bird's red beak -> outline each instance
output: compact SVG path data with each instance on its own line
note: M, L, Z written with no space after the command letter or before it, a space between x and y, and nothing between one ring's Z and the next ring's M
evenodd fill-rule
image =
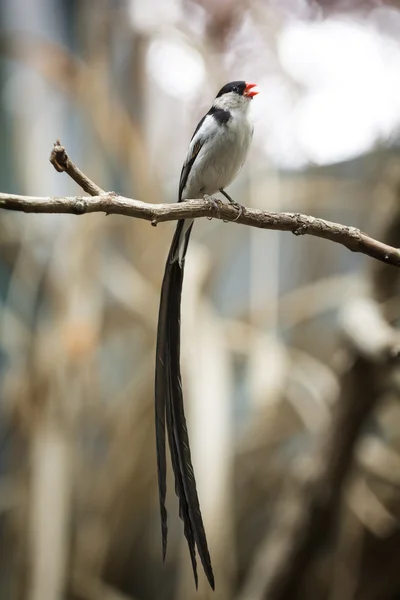
M244 95L250 98L252 98L260 92L256 91L252 90L252 88L256 87L257 84L253 83L246 83L245 92L244 90Z

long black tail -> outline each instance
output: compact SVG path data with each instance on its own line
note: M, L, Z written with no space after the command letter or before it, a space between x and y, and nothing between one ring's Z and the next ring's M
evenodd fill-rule
M165 425L167 429L172 465L175 478L175 490L179 500L179 513L182 520L191 558L196 587L198 582L195 545L196 546L206 575L213 590L214 588L214 577L201 513L192 463L184 409L180 365L180 317L185 255L194 221L180 220L177 225L166 264L161 293L157 338L155 388L155 408L158 479L162 530L163 558L165 559L167 540L167 513L165 505L166 489L166 462Z

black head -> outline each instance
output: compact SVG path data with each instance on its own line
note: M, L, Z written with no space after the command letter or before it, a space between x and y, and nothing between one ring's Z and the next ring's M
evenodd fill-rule
M239 95L243 96L244 93L246 89L246 85L247 85L245 81L234 81L229 83L228 83L221 88L216 97L217 98L227 93L233 92L238 94Z
M228 94L235 94L239 97L243 97L246 99L251 99L260 92L254 90L256 84L243 81L235 81L229 83L222 87L218 94L217 94L216 98L220 98Z

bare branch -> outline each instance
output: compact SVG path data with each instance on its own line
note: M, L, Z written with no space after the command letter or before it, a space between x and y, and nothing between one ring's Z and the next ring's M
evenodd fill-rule
M66 197L36 197L15 195L0 193L0 208L29 213L62 213L80 215L88 213L101 212L108 214L117 214L147 220L154 226L161 222L190 218L194 219L203 217L223 219L223 220L253 227L281 231L289 231L298 236L309 235L329 240L342 245L352 251L361 253L391 265L400 266L400 250L374 239L358 229L306 215L298 213L274 213L245 207L242 213L238 218L237 209L220 201L216 204L202 199L170 204L151 204L118 195L113 192L104 192L74 165L63 148L57 140L49 160L59 172L67 172L91 197L84 196Z
M202 200L191 200L183 203L165 204L151 204L117 195L111 191L100 195L89 197L82 196L68 197L39 197L15 195L0 193L0 208L29 213L54 213L82 215L88 213L100 212L123 215L151 221L154 226L161 222L189 218L212 217L257 228L291 232L296 235L309 235L333 241L342 245L354 252L362 253L390 265L400 266L400 250L376 240L355 228L298 213L277 213L245 208L242 215L237 219L237 210L233 207L221 203L217 210L212 204Z
M51 163L58 172L65 172L87 193L92 196L97 196L104 193L104 191L86 176L71 160L67 154L65 148L61 144L59 140L55 142L49 159Z

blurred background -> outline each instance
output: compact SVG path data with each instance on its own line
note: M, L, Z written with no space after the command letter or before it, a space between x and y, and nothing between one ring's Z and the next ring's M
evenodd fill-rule
M161 280L174 222L153 227L147 222L116 216L25 215L3 211L0 224L0 600L161 600L198 598L253 600L394 600L400 597L400 405L398 271L322 239L248 228L215 220L197 220L187 260L183 304L182 368L192 454L216 580L216 593L209 591L203 575L196 593L172 479L168 496L170 537L166 563L162 563L155 452L153 389L156 324ZM48 160L55 139L60 138L72 160L102 188L150 202L176 202L180 170L193 129L222 85L236 78L258 83L260 93L252 104L255 132L250 157L229 193L242 204L267 210L301 212L355 226L395 246L400 246L400 3L380 0L0 0L0 191L31 195L82 195L68 175L56 173Z

